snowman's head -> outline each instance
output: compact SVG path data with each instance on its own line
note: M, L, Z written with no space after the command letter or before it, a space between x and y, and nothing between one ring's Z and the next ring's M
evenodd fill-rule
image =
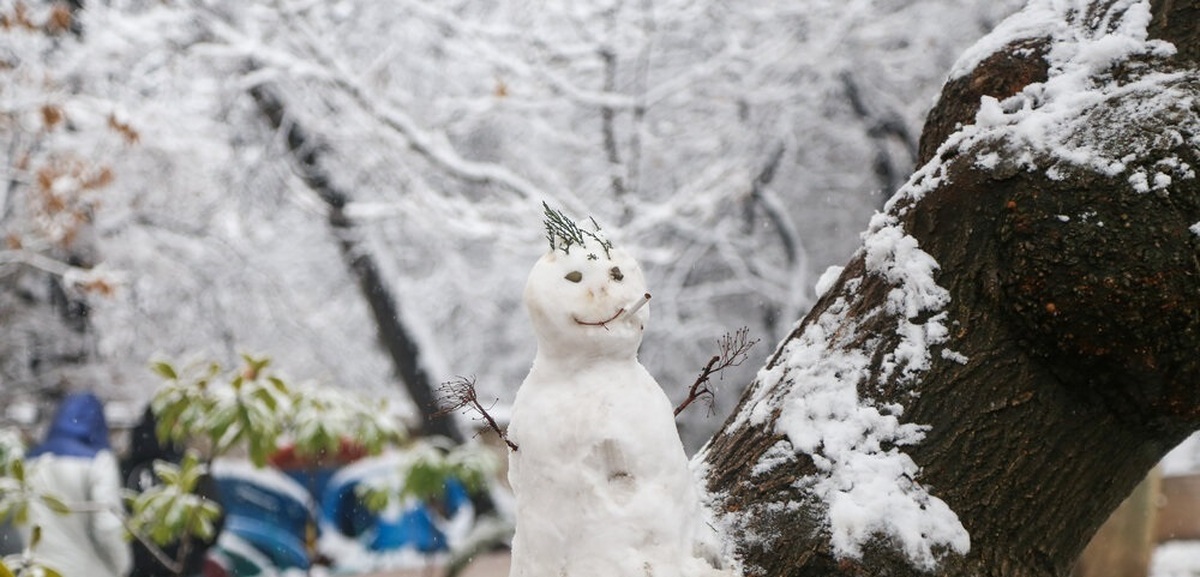
M539 354L568 359L585 358L630 357L637 355L649 309L643 301L647 296L644 276L636 260L625 251L615 248L600 236L589 233L565 245L550 235L552 249L539 259L532 269L524 291L524 300L539 342Z

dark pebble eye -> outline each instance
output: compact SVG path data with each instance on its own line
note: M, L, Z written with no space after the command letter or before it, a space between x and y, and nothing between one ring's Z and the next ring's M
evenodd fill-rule
M582 273L579 271L572 271L565 275L565 279L571 282L576 283L580 282L582 279Z
M622 272L620 271L619 267L614 267L610 269L610 274L611 278L615 281L619 281L623 280L624 276Z

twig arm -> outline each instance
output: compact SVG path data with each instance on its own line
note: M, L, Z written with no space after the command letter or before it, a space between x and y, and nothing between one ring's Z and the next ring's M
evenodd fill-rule
M748 340L749 330L746 326L732 333L726 333L718 342L720 354L712 356L689 389L688 396L673 410L676 417L690 405L697 400L703 398L708 405L711 414L715 396L715 390L711 385L711 377L728 368L741 365L748 357L748 352L754 345L758 343L758 339Z
M519 447L508 438L506 431L502 429L494 418L479 401L475 387L475 378L461 377L445 382L437 389L440 394L439 409L433 416L442 417L459 410L478 413L479 417L472 417L476 420L483 419L490 429L497 433L499 437L513 451L517 451Z

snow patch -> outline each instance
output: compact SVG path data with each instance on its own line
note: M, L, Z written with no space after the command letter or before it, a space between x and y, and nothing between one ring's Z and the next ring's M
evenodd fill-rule
M1054 33L1060 25L1060 18L1051 2L1034 0L1028 3L1023 10L1001 22L993 31L964 52L953 66L949 78L952 80L969 74L979 66L982 62L1008 45L1021 40L1040 38Z
M821 274L815 286L816 299L825 295L834 285L844 269L842 266L830 266Z
M779 441L762 454L752 470L752 476L761 476L769 473L779 466L795 460L795 452L791 444L786 441Z
M953 351L949 349L942 349L941 354L942 358L963 365L967 364L969 360L967 356L959 352Z
M901 379L906 381L930 367L930 347L945 342L948 332L943 323L947 319L944 313L936 313L923 322L912 322L923 313L940 310L950 302L949 292L937 284L933 276L939 266L932 257L919 248L916 239L904 232L896 216L878 212L872 220L870 229L863 235L866 270L883 277L894 287L888 294L885 311L897 317L897 332L901 337L900 343L884 358L880 380L887 381L897 369L902 369Z
M862 350L840 350L829 344L829 337L846 321L845 306L833 307L815 323L809 325L801 337L790 342L784 352L792 388L780 403L781 414L775 425L797 451L807 454L822 473L805 481L812 484L810 490L828 506L827 518L836 555L858 559L863 545L878 534L894 539L914 564L927 568L937 565L933 549L943 545L964 555L969 549L969 536L952 510L914 480L919 474L919 468L899 447L921 441L926 427L900 421L903 410L899 405L877 406L859 396L858 385L868 378L870 357ZM755 468L770 468L783 458L777 444ZM911 342L906 336L905 340L914 350L902 356L910 358L928 358L928 351L916 352L927 341Z
M902 315L906 318L913 318L922 311L939 309L949 303L949 293L934 282L933 274L938 268L936 261L918 247L917 240L903 231L896 217L883 213L877 213L872 219L869 231L863 235L866 269L882 276L896 287L888 295L887 308L888 312Z
M995 152L982 154L977 157L975 163L977 167L986 170L991 170L996 168L999 164L1001 158L999 154Z
M1177 131L1148 130L1143 133L1121 135L1120 139L1103 128L1105 121L1092 115L1103 114L1155 122L1171 111L1185 111L1190 104L1185 95L1170 87L1186 73L1145 71L1115 79L1110 71L1129 59L1166 57L1175 53L1175 47L1165 41L1149 39L1146 27L1152 15L1147 0L1119 0L1100 13L1094 13L1092 3L1081 0L1034 0L965 53L954 68L951 78L966 76L990 56L1020 40L1043 38L1047 40L1048 80L1026 86L1022 91L1003 100L983 96L973 124L961 128L944 143L938 157L951 150L966 150L984 140L1006 143L1006 150L998 152L993 147L979 154L974 163L987 171L1009 161L1019 167L1045 170L1047 178L1062 179L1069 166L1079 166L1113 177L1129 171L1128 182L1135 192L1166 194L1171 184L1182 178L1196 178L1188 164L1170 156L1151 169L1130 167L1130 163L1145 157L1147 149L1166 150L1185 144ZM1102 108L1136 93L1138 105L1115 111ZM1083 18L1093 19L1080 25Z
M1153 577L1200 577L1200 548L1200 542L1192 541L1173 541L1161 544L1153 552L1149 569L1149 575Z
M295 501L309 506L312 502L312 496L298 482L275 469L256 467L248 461L225 459L217 459L212 466L212 476L219 479L227 478L240 480L268 488L276 492L286 495Z
M1156 173L1154 177L1154 183L1153 188L1156 190L1160 190L1168 188L1172 184L1172 179L1169 175L1162 173Z
M915 566L928 569L937 566L935 550L946 549L964 555L970 550L970 537L954 512L918 482L919 466L900 448L920 442L928 427L900 421L905 408L898 404L882 404L859 395L860 387L872 387L871 345L853 345L855 319L849 315L864 277L849 279L835 301L797 337L786 342L776 364L760 371L753 394L758 396L730 427L767 424L778 409L774 428L787 438L767 450L752 470L757 476L803 453L809 457L819 472L796 482L824 505L834 553L839 557L860 558L864 544L878 537L890 538ZM950 302L949 292L935 283L936 261L919 247L915 238L907 234L893 213L876 214L859 250L868 276L882 277L893 287L876 313L895 318L899 344L884 357L880 379L906 385L931 366L931 349L948 340L946 305ZM897 196L915 196L921 193L919 184L911 184ZM965 356L950 351L949 358L965 363ZM900 204L889 204L890 211L901 212ZM749 518L735 523L747 527Z

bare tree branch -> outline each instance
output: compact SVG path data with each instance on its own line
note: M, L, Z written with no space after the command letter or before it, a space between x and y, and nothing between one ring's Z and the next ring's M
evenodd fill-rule
M715 389L710 387L711 377L728 368L739 366L747 359L749 350L758 343L759 339L749 340L749 327L743 327L732 333L726 333L718 342L720 354L712 356L689 389L688 396L674 410L674 415L678 416L681 412L697 400L704 399L710 414L714 411L713 402L715 394Z
M61 277L76 272L87 272L87 269L83 269L33 251L21 249L0 250L0 266L11 264L21 264Z
M440 395L438 410L433 417L443 417L460 410L478 413L480 417L473 417L474 420L484 420L487 424L512 451L518 451L518 446L509 439L506 432L498 424L485 407L479 402L475 386L475 379L461 376L443 383L437 390Z

